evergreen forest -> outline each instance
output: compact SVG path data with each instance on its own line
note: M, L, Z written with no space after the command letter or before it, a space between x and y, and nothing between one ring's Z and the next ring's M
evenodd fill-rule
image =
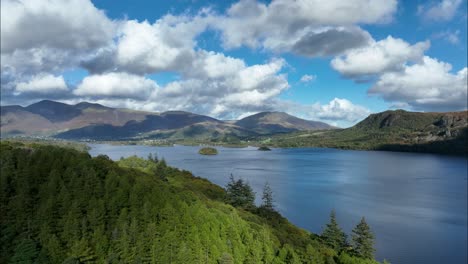
M373 235L365 221L360 223L353 232L351 243L346 242L346 237L337 224L334 215L321 236L293 226L274 209L274 195L266 182L262 198L264 202L258 207L253 203L255 195L246 181L232 177L225 189L202 178L194 177L189 171L183 171L167 166L165 161L154 156L144 159L132 157L115 162L104 156L92 157L86 152L62 147L39 144L14 143L2 141L0 159L0 263L224 263L325 263L329 264L378 263L373 258Z

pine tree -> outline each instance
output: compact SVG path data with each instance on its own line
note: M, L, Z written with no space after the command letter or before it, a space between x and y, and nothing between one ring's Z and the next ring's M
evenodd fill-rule
M261 207L268 210L272 211L276 210L274 208L274 204L273 193L268 183L269 182L266 182L263 191L262 199L262 203Z
M357 255L360 257L371 259L373 258L374 249L373 246L374 240L374 236L370 229L370 228L363 216L360 222L352 231L352 245Z
M255 194L252 189L248 183L241 179L235 180L233 175L231 174L230 178L230 182L227 184L226 189L227 194L226 197L227 202L234 206L242 207L246 208L250 208L254 207Z
M330 214L330 223L328 223L323 231L322 236L322 237L329 246L338 251L340 251L345 248L347 244L346 241L346 235L339 226L336 220L336 215L334 210L332 210Z

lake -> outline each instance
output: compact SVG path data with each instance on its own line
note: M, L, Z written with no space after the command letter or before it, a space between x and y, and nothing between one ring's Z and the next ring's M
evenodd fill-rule
M356 151L316 148L276 149L264 152L252 147L244 148L228 148L218 147L219 154L215 156L203 156L198 154L199 147L181 146L170 147L128 146L118 146L103 144L90 144L90 154L94 156L104 154L115 160L133 155L146 157L151 153L156 153L159 158L164 157L169 165L191 171L194 175L206 178L221 186L225 186L229 179L230 174L247 180L257 194L258 204L265 182L269 183L273 191L277 209L294 224L318 234L329 220L330 210L335 209L339 224L348 234L364 215L376 237L376 256L378 260L388 259L392 264L438 263L467 263L467 158L411 153Z

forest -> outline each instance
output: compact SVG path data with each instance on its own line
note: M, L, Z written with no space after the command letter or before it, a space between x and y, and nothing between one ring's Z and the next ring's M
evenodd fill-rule
M222 188L190 173L167 166L165 160L152 155L146 159L131 157L115 162L104 156L92 157L86 152L68 148L39 144L1 141L0 158L0 263L225 263L324 263L331 264L378 263L373 256L373 234L363 218L353 231L349 240L339 226L334 211L330 216L330 223L326 224L322 234L314 234L294 226L275 210L274 195L266 183L262 196L262 204L257 207L254 203L255 194L245 180L232 176L228 185Z

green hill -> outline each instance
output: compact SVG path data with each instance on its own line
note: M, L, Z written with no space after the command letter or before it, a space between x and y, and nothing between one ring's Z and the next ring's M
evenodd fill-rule
M468 155L468 112L427 113L413 112L409 112L402 110L397 110L373 114L354 126L350 128L338 130L322 131L301 132L275 136L263 140L270 145L281 147L302 147L306 146L315 147L329 147L347 149L404 151L437 153L459 155Z
M1 248L0 263L377 263L373 261L353 257L344 252L340 254L325 246L318 236L296 227L275 212L266 213L258 208L244 209L225 204L225 190L203 179L192 176L189 172L168 167L164 161L153 158L146 160L134 157L115 162L103 155L92 159L88 153L54 146L2 142L0 158L1 171L0 214Z
M283 112L262 112L244 118L235 122L235 124L241 127L245 128L250 129L260 134L270 134L291 132L300 130L301 131L324 129L333 129L335 128L325 123L316 121L312 121L301 119Z

